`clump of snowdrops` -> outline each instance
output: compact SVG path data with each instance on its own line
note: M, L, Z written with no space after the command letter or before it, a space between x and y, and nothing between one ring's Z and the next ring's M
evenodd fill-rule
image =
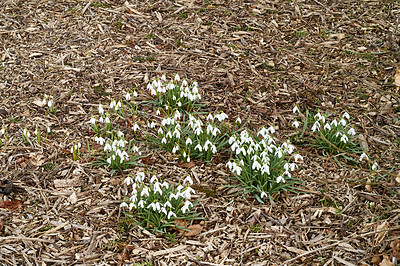
M100 153L99 155L95 156L94 164L99 166L104 165L108 168L110 168L112 174L116 171L124 170L130 168L134 165L138 165L136 161L140 158L141 154L138 147L134 144L135 140L133 139L127 140L124 133L120 130L118 126L113 124L113 118L119 115L123 115L123 107L121 101L117 101L113 100L110 105L110 107L113 112L105 112L103 105L99 103L98 112L98 116L92 116L89 122L89 124L95 134L94 141L101 146Z
M194 189L189 186L193 184L192 179L188 175L177 187L165 181L161 181L159 176L155 175L151 176L143 172L138 172L135 177L128 176L124 182L130 190L131 195L127 197L125 201L120 206L127 209L126 214L134 220L136 225L151 231L156 234L160 233L165 234L169 228L174 227L184 230L187 230L174 224L177 219L186 220L201 219L200 214L194 212L193 207L197 205L200 200L192 202L192 197L195 193Z
M364 152L360 145L360 140L354 128L350 123L350 116L346 111L339 117L330 116L326 114L319 113L313 114L307 110L304 116L303 129L299 139L303 140L310 145L327 153L334 155L342 155L345 159L354 161L356 157L357 157ZM297 128L301 125L297 120L291 124ZM292 113L300 113L299 109L295 107ZM303 137L308 130L309 134L303 138Z
M166 113L171 114L176 110L190 113L201 106L197 103L201 98L198 88L198 84L195 80L190 84L186 79L182 79L177 73L174 78L168 81L164 74L160 79L156 79L147 85L147 90L150 95L154 98L148 102L150 102L165 110Z
M204 161L210 161L213 155L223 148L227 143L228 133L224 122L228 117L225 113L221 112L214 114L208 114L208 115L204 123L198 116L190 114L182 114L177 110L170 116L166 116L157 124L153 122L148 125L152 130L147 137L159 146L168 151L174 153L179 154L181 159L185 162L190 162L191 158L200 159Z
M272 135L276 132L273 126L267 128L263 127L255 133L249 131L245 129L239 134L234 134L230 137L229 142L234 158L227 163L227 167L231 170L233 177L239 181L239 186L243 189L244 193L252 193L259 202L263 202L267 198L272 201L272 195L281 191L294 191L294 185L300 181L290 173L298 168L296 162L303 157L298 154L293 154L295 148L288 140L278 145Z

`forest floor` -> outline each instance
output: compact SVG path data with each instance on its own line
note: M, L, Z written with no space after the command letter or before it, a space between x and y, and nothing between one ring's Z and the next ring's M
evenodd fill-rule
M57 0L51 1L36 0L28 1L7 0L0 2L0 115L2 128L0 157L0 265L66 265L71 264L140 265L394 265L400 258L400 69L400 2L395 0L377 1L286 0L256 1L188 0L166 1ZM148 82L165 74L171 79L176 73L199 84L201 103L207 111L224 111L232 123L239 116L253 128L274 125L277 139L295 139L296 129L292 127L294 105L304 112L349 113L356 132L364 137L362 143L370 158L378 163L379 169L373 172L369 167L344 163L338 158L297 141L295 150L305 158L293 175L303 181L297 185L299 193L285 192L276 195L273 202L260 203L250 194L235 194L229 184L234 184L222 156L216 156L209 164L198 161L188 167L172 154L142 145L141 150L146 159L137 161L143 165L111 174L109 169L93 166L88 155L94 137L88 122L101 103L107 108L112 99L122 99L132 88L138 92L137 101L149 98L146 88ZM125 215L120 205L124 198L124 178L143 168L151 168L173 183L184 175L193 176L196 200L203 196L196 209L204 219L200 223L200 231L188 236L179 232L170 238L137 228L125 230L121 223ZM45 96L54 96L55 112L51 113L41 102ZM73 160L70 149L78 140L82 145L80 157ZM139 115L128 118L143 128L147 121ZM23 140L24 129L30 131L30 141ZM128 127L123 133L133 136ZM42 137L37 141L35 129Z

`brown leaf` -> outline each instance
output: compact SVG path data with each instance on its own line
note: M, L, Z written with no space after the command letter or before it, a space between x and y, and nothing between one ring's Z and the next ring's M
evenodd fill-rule
M15 201L8 201L0 202L0 208L8 209L12 210L16 210L20 208L22 206L22 202L19 200Z
M189 237L190 236L195 236L201 233L201 232L203 228L200 224L196 224L189 226L187 229L191 230L187 232L186 231L185 236Z
M379 264L381 261L381 259L379 255L376 255L372 258L371 263L375 265L379 265Z
M379 264L379 266L395 266L395 264L391 262L387 256L384 256L384 258Z
M381 243L387 235L388 233L388 231L384 229L388 229L389 227L389 223L386 221L385 220L382 224L378 225L376 229L377 231L384 230L386 231L379 232L375 240L375 244L376 246L380 246Z
M141 160L144 164L148 165L152 165L154 164L150 157L151 156L145 156L147 157L142 157Z
M182 234L186 232L185 230L181 229L182 228L186 228L186 221L185 221L181 219L175 219L174 222L175 222L175 226L176 230L178 230L181 234L182 232Z
M400 171L399 171L396 177L396 182L399 183L400 183Z
M372 190L371 183L371 181L368 177L367 179L367 183L366 181L365 189L369 192L373 191Z
M189 161L191 162L187 162L179 164L178 166L184 168L192 168L197 165L195 163L194 161Z
M398 88L400 88L400 70L398 67L396 70L396 74L394 76L394 85Z

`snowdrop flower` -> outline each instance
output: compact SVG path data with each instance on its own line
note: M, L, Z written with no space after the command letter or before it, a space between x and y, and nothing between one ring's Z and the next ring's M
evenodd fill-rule
M120 131L118 131L117 134L118 137L120 138L125 135Z
M188 139L187 137L186 142L187 147L188 145L192 145L192 141L189 137Z
M355 128L351 128L348 130L348 134L350 135L354 135L352 136L356 135L356 133L354 129Z
M342 117L348 120L350 119L350 117L348 113L346 112L345 112Z
M91 124L95 125L96 123L96 119L93 117L92 116L89 122Z
M174 80L179 82L180 81L180 77L179 74L176 74L174 78Z
M136 122L133 126L133 128L134 132L135 132L140 129L138 124Z
M211 147L211 151L214 155L217 151L217 149L215 145L212 145Z
M207 119L208 120L214 121L212 120L214 120L214 116L213 118L212 114L208 114Z
M300 124L299 123L297 120L293 122L292 125L293 126L297 128L298 128Z
M179 196L179 193L173 194L175 193L171 193L169 197L169 200L176 199L174 200L178 200Z
M107 142L105 146L104 147L104 151L111 151L112 149L111 145Z
M376 161L372 166L372 168L371 169L375 171L377 170L379 166L378 165Z
M240 117L236 117L238 118L235 120L235 123L240 124L242 123L242 121Z
M102 115L104 114L104 110L102 104L99 104L98 109L99 114Z
M336 128L338 125L338 123L336 119L334 119L331 123L332 126L333 124Z
M137 207L144 208L145 204L145 201L144 200L140 200L137 205L139 206Z
M112 123L111 122L109 117L106 117L105 119L105 123L108 124Z
M293 109L293 113L297 113L296 112L300 113L300 112L297 106L296 105Z
M174 146L172 150L172 154L173 152L175 154L178 150L179 152L179 146Z
M326 123L324 126L324 130L326 130L330 131L331 129L331 127L329 123Z
M169 207L167 208L172 208L172 206L170 202L168 201L166 202L165 202L163 207L165 208Z
M101 123L104 123L104 118L101 116L99 119L100 124Z
M150 183L153 184L154 182L158 182L158 179L156 175L153 175L151 179L150 178Z
M125 207L129 208L129 206L126 202L122 202L120 205L121 208Z
M261 199L265 197L267 197L267 195L263 190L260 196L261 198Z
M174 212L170 211L169 212L167 216L167 219L170 219L172 217L176 217L176 214Z
M163 192L160 185L162 185L158 182L155 182L154 185L154 192L158 192L161 196Z
M191 185L193 185L193 181L191 177L189 176L188 176L184 179L183 183L185 184L187 182Z
M316 121L313 125L311 129L314 133L317 129L318 132L320 129L320 125L318 121Z
M346 122L347 124L346 120L342 119L338 122L344 126L346 126Z
M30 135L29 131L25 128L24 127L23 133L28 139L30 136Z
M143 197L144 196L149 197L149 189L146 185L142 190L140 195Z
M190 199L192 194L195 194L194 188L193 190L191 187L187 187L185 190L180 193L181 196L186 199Z
M362 153L359 160L360 160L360 162L365 158L368 162L369 159L366 153Z
M272 126L271 125L268 129L268 131L272 134L276 133L275 132L275 128Z
M184 204L184 206L182 206L181 210L183 214L187 212L189 209L189 208L193 206L193 205L190 201L186 201Z
M281 183L281 182L285 183L286 182L284 178L282 177L284 176L278 176L277 179L277 183Z
M262 168L260 163L258 161L254 161L252 165L252 169L255 170L260 170Z
M43 106L47 104L47 101L45 97L42 102Z
M163 128L159 128L157 131L159 135L160 133L160 135L164 133L162 129Z
M46 126L47 132L48 133L52 132L51 131L50 127L48 126ZM3 135L5 131L5 130L3 127L2 132Z
M166 138L164 136L163 139L161 141L162 144L166 144L167 142Z
M199 150L201 153L203 149L201 145L199 144L198 143L195 147L195 151L196 149Z
M133 180L131 176L127 176L124 181L125 184L128 185L133 184Z
M297 162L299 160L303 160L303 157L299 154L295 154L294 157L295 162Z
M47 104L49 108L53 107L54 103L52 99L50 99L47 103Z
M135 90L133 93L134 98L135 97L139 96L138 95L138 94Z
M340 140L341 142L346 143L347 143L348 139L347 135L343 134Z
M136 175L136 179L135 177L136 182L140 183L143 182L144 178L145 178L145 174L142 172L138 172Z
M229 117L223 112L222 112L219 114L215 115L215 116L218 120L218 121L222 122L223 121L227 118Z
M111 159L111 157L106 160L109 165L111 165L112 164Z
M127 101L131 100L131 96L129 92L125 94L125 97Z
M314 119L318 119L318 121L321 120L324 124L325 122L325 117L323 116L319 113L317 113L314 117Z
M101 146L105 143L105 139L102 137L97 137L96 135L95 140L95 142L101 145Z

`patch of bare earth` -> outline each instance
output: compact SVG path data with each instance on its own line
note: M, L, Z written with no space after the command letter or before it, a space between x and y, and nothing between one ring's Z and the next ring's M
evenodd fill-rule
M388 265L400 258L399 235L400 89L394 85L394 77L400 61L400 3L396 1L346 1L304 0L282 1L130 1L89 0L81 1L4 0L0 5L0 117L10 137L1 136L0 161L0 264L11 265L124 264L146 262L156 265L313 265L380 265ZM83 156L88 150L87 142L93 138L87 123L100 102L106 104L134 87L138 88L139 98L145 98L144 89L148 80L163 74L170 76L178 73L199 83L204 103L209 110L223 110L234 120L237 115L250 120L250 126L275 124L281 138L292 134L292 109L296 104L303 110L335 112L347 111L352 115L357 131L363 135L371 157L378 160L381 172L371 173L368 169L337 163L334 158L308 147L301 146L297 149L305 158L296 176L303 181L300 194L282 193L274 203L260 204L250 196L235 195L226 185L232 181L222 159L210 165L199 162L192 168L182 168L173 156L142 147L153 167L171 182L185 174L191 174L197 182L198 197L206 195L197 207L206 219L201 222L202 231L189 238L178 234L173 241L136 229L127 232L118 227L118 221L125 216L119 207L124 194L123 178L138 168L110 175L109 171L90 166L90 158ZM55 96L56 116L40 103L45 94ZM75 141L82 142L82 157L75 161L71 159L70 148ZM25 127L32 133L32 143L24 143L21 136ZM36 128L42 133L42 142L36 142L33 133ZM46 125L51 128L52 134L46 134Z

